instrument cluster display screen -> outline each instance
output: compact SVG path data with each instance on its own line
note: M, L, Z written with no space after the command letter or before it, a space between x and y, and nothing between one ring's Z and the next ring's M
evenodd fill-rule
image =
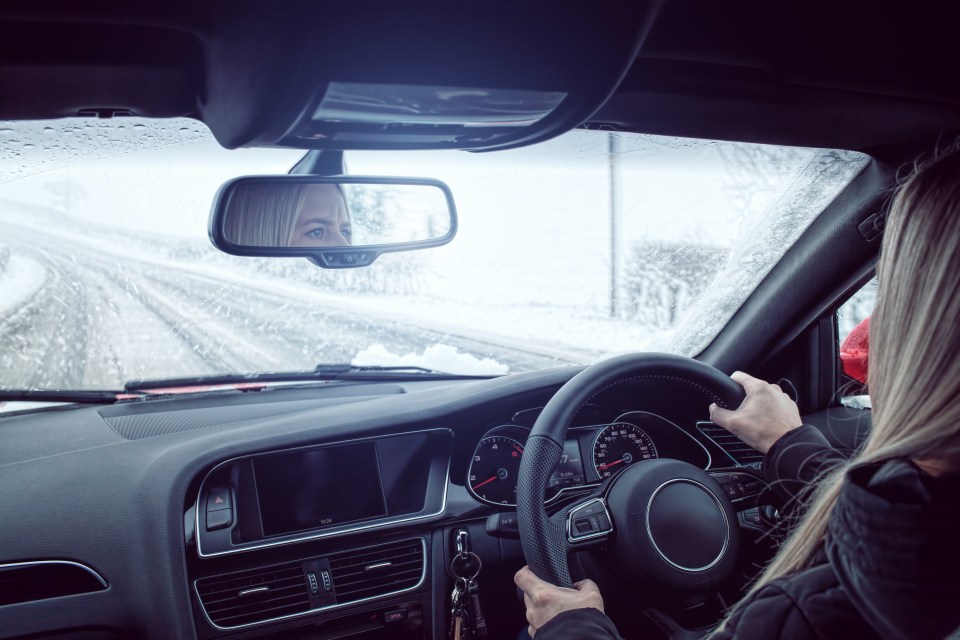
M562 456L548 483L548 489L557 490L568 487L583 485L586 481L584 468L579 446L576 440L565 440Z
M254 471L264 536L275 536L303 530L320 528L385 516L387 511L381 479L377 448L372 441L257 457L254 462Z

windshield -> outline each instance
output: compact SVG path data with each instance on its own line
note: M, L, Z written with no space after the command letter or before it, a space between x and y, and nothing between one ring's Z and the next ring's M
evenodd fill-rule
M72 120L0 123L0 388L61 389L111 389L133 380L312 369L319 363L421 366L452 373L503 374L596 360L620 353L653 349L693 356L707 346L780 257L867 162L867 157L853 152L775 147L580 130L536 146L505 152L354 152L346 155L349 173L436 177L450 184L460 215L460 233L447 247L384 256L368 269L324 271L304 260L225 256L210 245L206 229L212 197L224 181L240 175L286 173L304 152L287 150L223 150L203 125L193 120Z

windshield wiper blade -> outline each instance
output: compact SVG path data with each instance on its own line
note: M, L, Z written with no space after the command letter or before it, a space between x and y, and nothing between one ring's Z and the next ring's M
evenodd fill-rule
M237 385L235 391L258 390L266 387L271 383L331 381L393 381L426 378L457 380L488 379L491 375L471 375L447 373L417 366L359 366L346 363L321 363L314 370L286 372L265 372L241 374L223 374L191 377L147 380L130 380L125 385L125 393L148 392L180 387L199 387L225 385Z
M18 401L78 403L99 404L112 404L124 399L130 399L130 394L124 391L102 390L58 390L26 389L0 389L0 400Z

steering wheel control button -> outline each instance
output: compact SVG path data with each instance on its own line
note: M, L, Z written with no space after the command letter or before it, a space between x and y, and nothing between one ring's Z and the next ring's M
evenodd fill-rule
M741 500L754 497L759 494L763 486L761 482L756 478L747 474L737 473L714 474L713 477L720 484L727 496L732 500Z
M582 518L575 521L575 527L577 534L581 534L590 533L598 529L599 527L598 523L594 520L590 518Z
M206 515L206 527L207 531L214 531L229 527L232 523L232 509L220 509L215 511L208 511Z
M606 535L612 531L612 524L605 504L599 497L572 510L568 517L568 539L571 543Z
M599 531L609 532L612 528L612 524L607 514L603 513L598 515L597 518L599 526Z
M647 532L657 551L668 563L682 570L696 572L707 570L719 562L727 548L729 540L729 524L722 506L714 495L700 483L691 480L677 479L662 484L651 496L647 514Z
M207 497L206 509L208 513L214 511L232 509L232 493L230 487L212 487L208 490Z

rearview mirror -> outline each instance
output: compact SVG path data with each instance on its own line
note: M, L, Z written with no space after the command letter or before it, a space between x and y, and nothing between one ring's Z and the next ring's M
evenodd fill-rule
M224 184L216 196L211 215L209 231L211 240L216 247L229 254L247 256L305 257L324 268L349 268L370 265L381 253L414 250L444 245L454 237L457 227L456 209L450 189L439 180L423 179L341 176L330 177L285 175L236 178Z

